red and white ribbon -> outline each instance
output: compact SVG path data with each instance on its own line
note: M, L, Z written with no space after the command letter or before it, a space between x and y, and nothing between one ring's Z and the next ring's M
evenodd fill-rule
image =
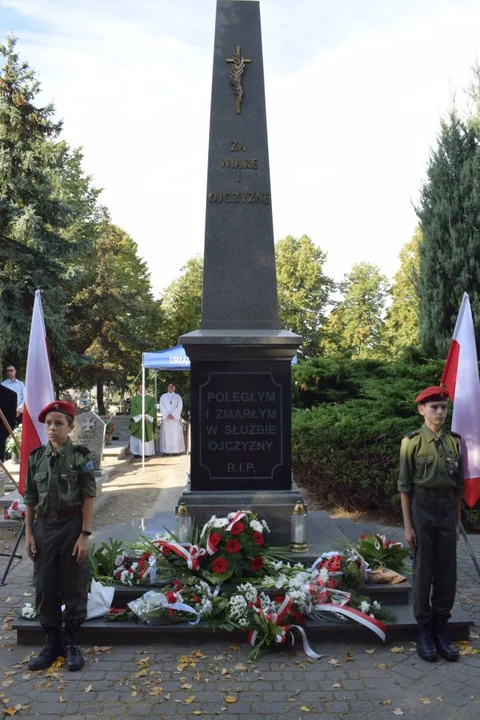
M211 531L209 531L209 532L206 543L206 548L208 555L212 556L213 555L217 552L218 552L218 547L214 544L211 542L210 537Z
M174 541L162 541L159 544L162 548L165 547L180 557L186 560L188 568L194 571L199 570L201 558L206 554L206 550L196 545L186 544L182 545Z
M333 603L324 604L316 605L317 610L341 614L361 624L379 636L384 642L386 638L387 628L384 623L361 612L354 608Z
M226 529L226 531L230 532L234 524L244 517L248 520L248 516L246 512L242 511L237 511L232 519L225 529Z

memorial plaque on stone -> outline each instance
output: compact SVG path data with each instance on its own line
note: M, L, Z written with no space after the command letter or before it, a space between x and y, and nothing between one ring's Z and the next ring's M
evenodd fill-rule
M94 411L89 411L78 415L75 418L74 428L70 436L74 445L81 445L87 447L91 452L94 462L95 470L100 470L102 456L103 452L105 431L105 423Z

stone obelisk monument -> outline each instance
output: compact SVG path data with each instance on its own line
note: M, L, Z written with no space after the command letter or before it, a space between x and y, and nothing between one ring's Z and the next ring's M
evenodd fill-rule
M190 487L181 497L199 522L222 511L249 508L263 514L271 524L274 541L288 541L290 514L301 495L291 487L291 361L301 341L301 337L280 328L277 296L260 17L259 0L217 0L207 187L202 321L200 328L179 338L191 360L191 406L192 418Z

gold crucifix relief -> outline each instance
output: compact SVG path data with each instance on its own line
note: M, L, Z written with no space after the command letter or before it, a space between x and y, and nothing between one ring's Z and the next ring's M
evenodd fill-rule
M231 63L229 74L229 78L236 97L236 110L239 115L240 112L241 101L243 95L242 78L245 68L245 64L251 62L251 60L242 57L240 46L237 46L235 54L232 58L227 58L226 62Z

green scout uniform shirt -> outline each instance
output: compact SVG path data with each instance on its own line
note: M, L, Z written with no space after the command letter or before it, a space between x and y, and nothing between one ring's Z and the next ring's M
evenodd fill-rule
M463 479L463 469L460 440L459 436L448 430L442 428L438 436L424 424L419 432L403 438L400 451L400 467L398 485L398 492L411 492L414 486L436 490L453 489L457 495L462 496L464 492ZM438 438L436 444L434 438Z
M82 496L96 497L96 488L94 464L92 457L88 449L82 446L74 446L69 438L57 451L57 458L54 468L50 467L50 458L54 450L50 443L33 451L29 458L24 499L24 503L35 506L36 515L40 516L48 512L65 510L82 504Z

